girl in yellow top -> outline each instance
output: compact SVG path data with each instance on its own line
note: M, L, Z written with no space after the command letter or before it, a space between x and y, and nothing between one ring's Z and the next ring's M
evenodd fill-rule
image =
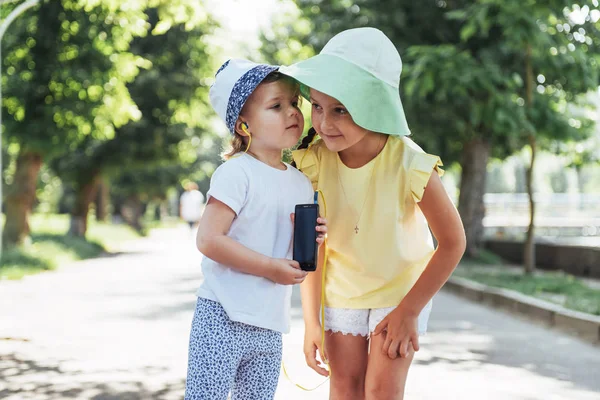
M460 217L441 184L440 158L426 153L407 137L409 132L399 95L399 80L402 64L395 46L381 31L369 27L346 30L332 38L318 56L280 70L301 82L304 96L312 102L312 123L314 128L301 147L306 147L316 133L322 138L308 148L294 152L295 164L311 179L314 188L322 190L328 205L329 232L328 236L329 256L325 271L325 348L321 349L321 328L319 316L322 265L301 284L304 319L306 327L304 350L308 365L323 376L329 372L316 361L316 349L332 368L330 399L402 399L408 370L414 354L419 348L418 335L425 332L432 298L447 280L459 261L465 249L465 236ZM438 247L434 247L429 227L438 241Z

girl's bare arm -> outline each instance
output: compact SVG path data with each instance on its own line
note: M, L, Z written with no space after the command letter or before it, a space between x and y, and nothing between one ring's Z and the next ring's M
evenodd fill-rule
M445 190L438 174L434 172L430 178L419 206L427 220L431 230L438 243L438 247L421 276L403 300L401 306L408 311L412 311L417 316L433 296L438 292L448 279L458 264L466 248L466 240L463 225L457 210Z
M226 205L214 198L210 198L199 224L196 242L200 252L209 258L221 264L226 265L238 271L253 275L264 277L280 284L292 284L301 283L304 279L306 272L299 269L299 265L296 261L283 259L275 259L256 252L230 238L227 234L236 215L234 211Z
M300 285L303 315L304 321L306 325L315 326L320 326L320 322L319 318L320 314L321 292L322 284L322 276L324 256L325 246L319 248L317 268L316 271L309 273L304 282Z

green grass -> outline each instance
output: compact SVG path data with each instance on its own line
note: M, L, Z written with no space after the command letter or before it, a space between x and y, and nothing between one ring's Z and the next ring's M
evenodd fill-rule
M19 279L26 275L54 269L63 264L79 260L96 257L106 251L115 251L121 243L140 237L135 231L126 225L116 225L94 221L91 217L86 238L87 239L65 235L69 226L69 216L65 215L43 214L35 214L29 219L32 232L30 242L19 248L8 249L3 251L2 260L0 264L0 279Z
M505 264L505 261L498 255L488 250L482 249L479 253L477 257L472 259L464 259L460 264L467 265L496 265L496 266Z
M570 309L600 316L600 289L591 287L578 278L563 272L536 271L532 276L524 275L520 269L507 267L473 265L473 263L463 263L455 272L456 276L468 279L494 287L510 289L524 294L555 303Z

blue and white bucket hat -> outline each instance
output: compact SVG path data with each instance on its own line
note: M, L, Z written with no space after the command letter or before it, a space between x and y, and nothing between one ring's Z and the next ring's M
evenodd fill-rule
M231 134L235 134L235 124L244 105L248 98L262 81L272 72L278 70L279 66L273 66L265 64L259 64L243 59L230 59L223 64L218 70L215 76L215 82L211 87L209 93L210 101L215 111L225 123Z

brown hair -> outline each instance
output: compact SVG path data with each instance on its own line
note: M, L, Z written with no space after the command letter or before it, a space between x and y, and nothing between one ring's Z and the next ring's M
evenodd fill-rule
M233 137L231 140L229 148L222 153L222 157L224 160L228 160L237 154L245 151L247 147L247 140L241 135L237 132L234 132ZM301 100L300 93L300 87L298 83L294 80L282 74L277 71L274 71L266 76L261 83L271 83L282 80L293 83L295 87L299 101ZM240 113L241 116L244 112L244 109L246 105L245 104Z
M229 148L224 152L223 151L222 157L224 160L228 160L237 154L243 152L246 148L246 144L243 137L239 133L235 132L233 137L231 140Z

